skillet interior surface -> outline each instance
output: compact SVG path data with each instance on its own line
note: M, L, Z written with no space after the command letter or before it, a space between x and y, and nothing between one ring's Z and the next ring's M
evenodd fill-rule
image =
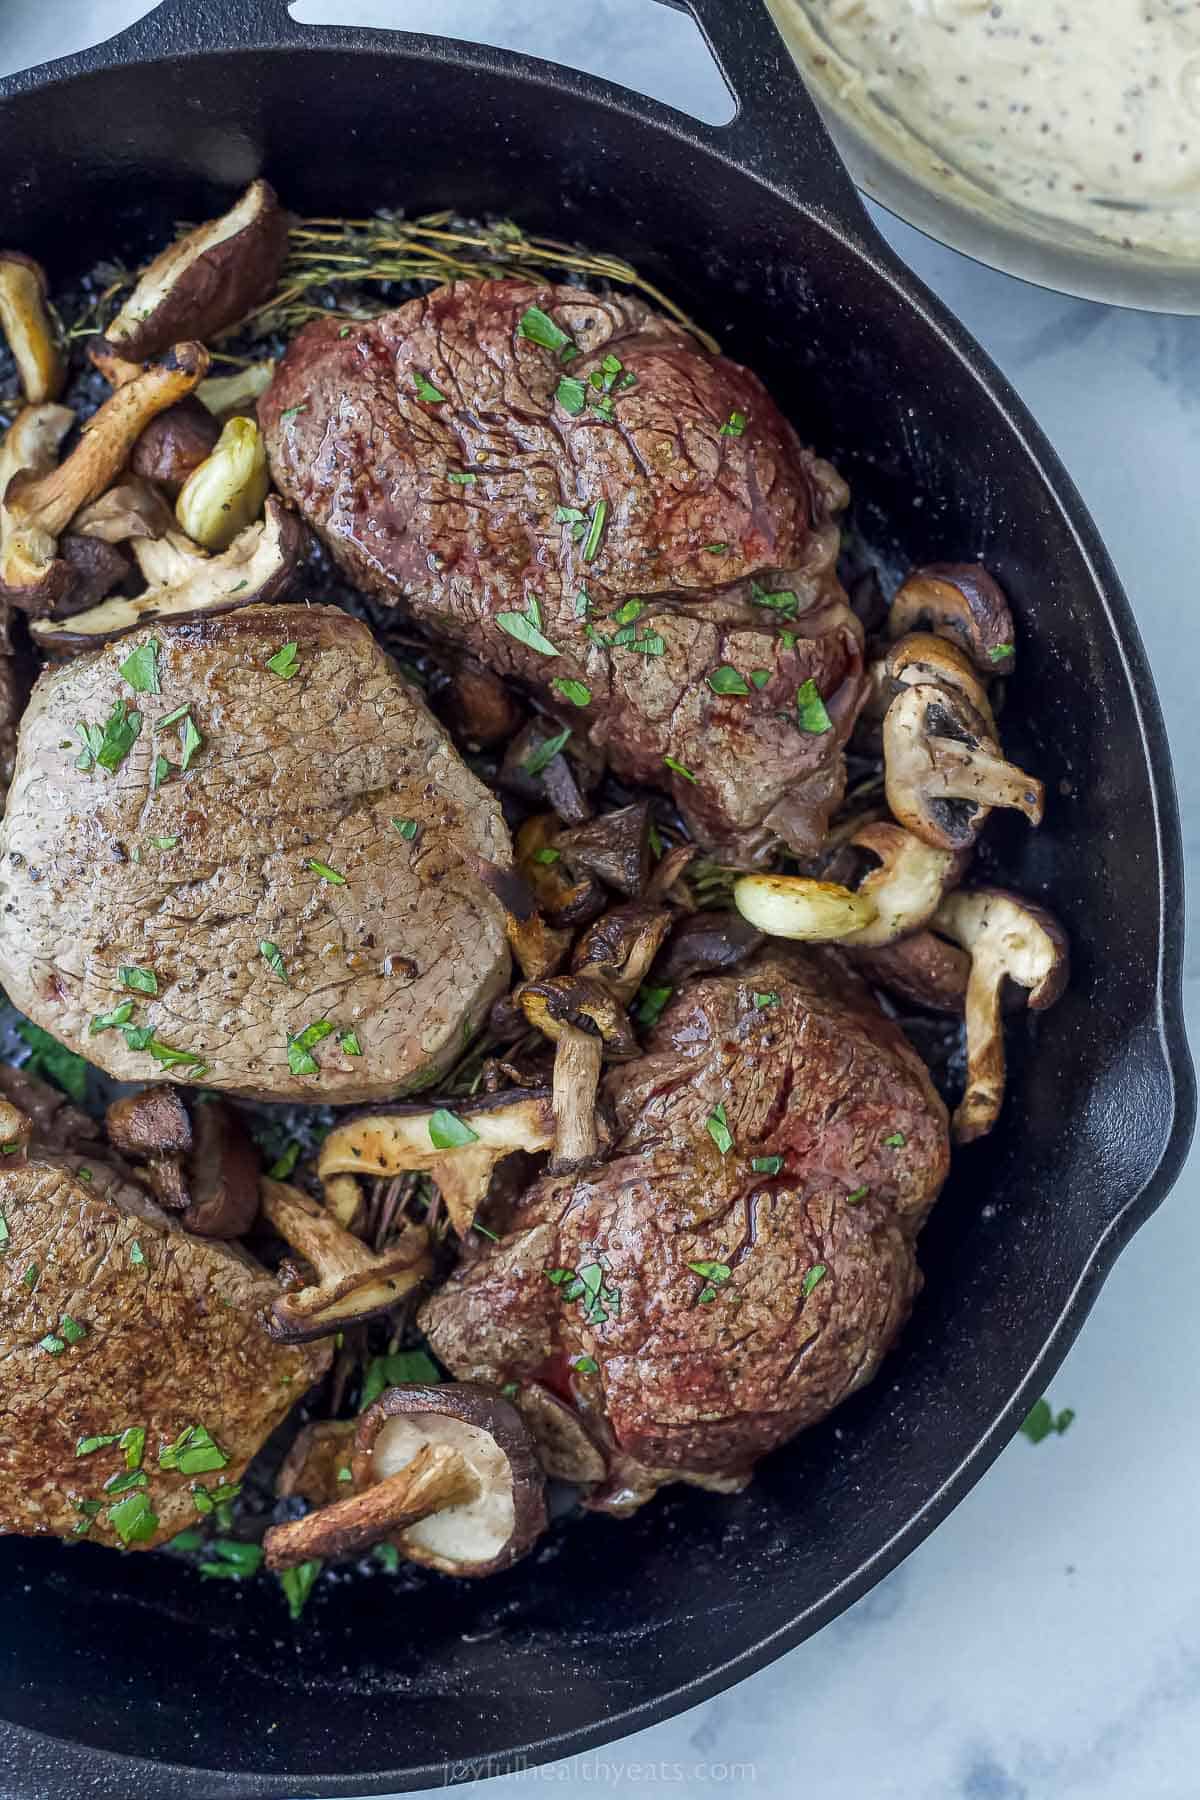
M380 205L498 214L629 257L765 378L806 439L834 458L855 490L854 522L887 570L930 559L983 559L1010 591L1019 620L1019 670L1004 728L1010 754L1045 777L1050 803L1044 829L997 828L989 856L1006 883L1046 900L1068 925L1077 958L1070 992L1037 1029L1015 1033L1009 1106L994 1141L962 1154L922 1245L927 1286L898 1350L869 1389L769 1462L741 1499L672 1492L627 1523L569 1519L516 1571L481 1584L418 1576L325 1583L295 1629L270 1584L202 1583L164 1559L8 1539L0 1544L0 1765L20 1793L207 1794L364 1793L440 1781L447 1760L560 1755L697 1701L818 1628L910 1550L986 1467L1069 1344L1118 1248L1170 1186L1191 1130L1191 1074L1177 1016L1180 898L1177 822L1158 709L1126 604L1076 495L1033 426L985 359L877 242L771 37L755 43L755 100L729 131L711 130L603 85L496 53L368 33L291 30L307 53L206 48L202 5L133 34L143 56L183 49L180 59L87 72L88 58L0 86L0 164L17 174L0 204L0 237L42 256L58 280L179 217L205 217L260 168L298 211L357 214ZM131 1769L129 1756L182 1767ZM252 6L244 36L264 35Z

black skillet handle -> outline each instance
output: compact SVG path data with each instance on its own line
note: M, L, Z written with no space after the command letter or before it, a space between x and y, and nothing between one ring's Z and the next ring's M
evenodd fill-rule
M863 239L874 237L860 201L763 0L662 0L695 18L737 104L736 117L727 125L710 127L646 98L639 102L639 111L761 176L806 206L817 208ZM34 70L0 81L0 96L39 84L48 78L211 50L327 47L384 48L398 36L406 37L440 60L456 62L479 52L457 41L388 29L301 24L292 18L286 0L160 0L160 4L118 36L46 69ZM488 57L498 66L535 77L544 65L533 57L491 50ZM611 99L623 90L579 73L571 77L580 94Z

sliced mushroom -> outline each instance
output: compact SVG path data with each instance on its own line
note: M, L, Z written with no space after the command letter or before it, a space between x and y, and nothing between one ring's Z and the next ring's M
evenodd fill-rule
M387 1390L359 1420L354 1464L355 1486L364 1493L405 1473L422 1452L449 1452L465 1466L474 1488L471 1497L429 1511L421 1521L402 1529L392 1540L407 1559L448 1574L481 1577L508 1567L529 1551L546 1527L544 1480L530 1432L517 1410L497 1393L481 1385L463 1382L430 1387L400 1386Z
M181 1211L190 1203L183 1163L194 1145L191 1120L178 1087L156 1084L110 1103L105 1118L108 1141L144 1171L147 1181L162 1205L173 1211Z
M955 1015L964 1013L971 959L960 948L926 929L878 950L861 950L851 944L846 947L860 973L874 986L882 987L901 1000L922 1009Z
M997 736L995 720L984 681L970 657L955 643L927 632L913 632L906 635L891 646L883 665L886 702L881 719L898 686L939 685L952 689L963 697L983 721L990 735Z
M893 600L888 621L889 635L894 639L913 631L931 631L962 646L977 668L986 675L1008 675L1014 667L1014 624L1006 598L998 583L981 564L933 564L915 570L906 579Z
M183 1227L196 1235L225 1239L239 1238L250 1229L258 1213L259 1158L238 1112L217 1099L198 1101L190 1114L177 1087L160 1083L111 1102L105 1115L109 1142L144 1170L147 1181L163 1205L182 1214Z
M877 919L877 908L873 900L839 884L798 876L758 874L741 877L733 886L733 902L744 919L766 935L810 942L834 942L854 935Z
M763 945L765 935L734 911L701 911L690 915L677 924L653 971L655 981L675 987L696 974L728 971L737 967Z
M854 887L858 895L874 903L877 917L842 941L846 948L881 948L921 929L932 919L944 897L961 881L969 862L969 852L939 850L892 822L879 822L862 826L849 841L848 850L866 852L877 863Z
M197 389L197 398L211 415L220 420L237 413L249 413L270 386L277 366L273 360L266 360L244 366L228 376L207 378Z
M109 398L86 425L77 445L64 462L39 474L21 473L9 480L3 498L9 521L0 573L0 586L20 594L38 590L53 580L58 538L76 514L110 485L124 467L134 443L150 419L192 391L207 365L207 352L197 343L179 344L160 364L151 366Z
M159 539L172 530L174 521L172 512L159 489L149 481L139 476L127 476L75 515L71 523L71 534L114 544L144 539Z
M265 441L255 421L238 416L227 422L211 455L190 474L178 496L175 510L178 523L191 539L214 553L227 550L238 534L259 518L266 500L269 484Z
M608 886L630 898L638 898L646 888L651 869L650 808L646 802L638 802L559 833L556 845L571 867L598 878Z
M599 983L624 1007L628 1006L641 986L671 927L673 915L666 909L635 903L610 911L590 926L578 942L572 958L572 968L575 974Z
M325 1506L348 1496L356 1422L346 1420L323 1420L307 1424L298 1433L280 1467L275 1484L275 1492L280 1499L299 1498L314 1506Z
M529 1024L557 1043L567 1028L576 1027L593 1031L602 1045L604 1056L611 1060L630 1060L641 1053L622 1004L613 993L595 981L579 975L560 975L521 984L513 993Z
M25 552L18 553L19 525L6 503L7 490L22 478L38 479L56 468L60 444L75 421L73 410L51 403L22 409L0 445L0 596L28 612L48 611L66 595L75 580L69 567L52 557L47 565L30 562Z
M269 183L256 179L226 214L197 228L167 247L146 269L104 335L103 348L128 361L139 362L159 354L184 335L205 340L238 321L243 314L269 295L278 279L287 250L287 220Z
M262 1214L286 1243L312 1266L317 1279L308 1286L281 1295L273 1303L267 1318L268 1333L278 1341L301 1342L328 1334L387 1310L426 1279L433 1269L425 1230L411 1225L385 1252L375 1253L347 1231L322 1206L291 1185L264 1177L260 1186Z
M1041 822L1044 805L1044 785L1004 759L999 744L964 697L947 687L930 684L903 688L890 705L883 727L886 791L889 806L898 821L928 844L947 850L967 849L973 845L992 806L1020 810L1034 826Z
M538 908L554 927L577 927L597 917L606 904L605 892L599 882L585 873L581 880L573 879L557 845L559 822L555 813L534 815L521 826L515 844L517 867L536 898Z
M503 681L490 671L468 665L461 665L455 670L450 683L450 708L446 716L460 735L484 747L508 740L519 731L522 720L521 710Z
M66 366L47 307L48 286L44 272L38 262L18 251L0 251L0 327L14 358L26 403L33 406L57 399L65 382Z
M592 1485L605 1479L608 1473L608 1462L603 1450L590 1436L578 1414L547 1387L537 1382L522 1384L512 1401L529 1426L535 1441L539 1462L548 1477L581 1485Z
M204 391L211 383L201 382L191 398L159 415L141 435L133 449L130 466L136 476L160 484L173 501L194 470L200 466L213 451L220 436L220 427L202 401Z
M551 1148L554 1141L554 1117L550 1092L523 1090L518 1094L500 1094L457 1105L452 1115L452 1135L471 1134L459 1145L436 1144L435 1137L448 1135L443 1109L400 1108L365 1114L335 1126L322 1142L317 1171L324 1186L328 1208L331 1184L351 1176L390 1177L406 1171L427 1170L440 1190L451 1224L460 1237L467 1234L488 1191L496 1164L518 1150L533 1153Z
M150 585L134 598L115 596L67 621L39 620L33 629L37 642L46 647L78 648L100 639L117 637L154 618L180 619L228 611L252 603L276 602L284 597L304 557L307 539L301 522L273 496L267 499L265 520L244 530L225 553L209 557L176 532L161 540L137 540L133 553Z
M548 975L561 966L570 948L571 932L552 929L540 913L534 893L520 873L476 856L468 859L469 866L504 909L506 934L519 967L526 977L535 979Z
M1043 1011L1060 999L1069 978L1068 940L1056 920L1040 906L1002 889L979 888L950 894L937 914L934 927L971 955L971 968L966 997L967 1075L966 1089L951 1123L955 1142L968 1143L990 1132L999 1115L1004 1096L1005 1060L1001 1000L1006 980L1027 991L1030 1010Z
M548 802L560 819L571 826L590 818L590 810L581 792L571 763L560 749L544 766L531 775L526 764L539 756L557 734L554 721L536 718L530 721L508 746L498 776L499 783L530 805L537 806Z

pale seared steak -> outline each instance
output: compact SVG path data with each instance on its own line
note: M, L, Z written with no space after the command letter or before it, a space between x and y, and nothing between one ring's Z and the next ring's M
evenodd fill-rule
M339 1103L389 1097L428 1081L451 1063L507 982L510 964L501 910L463 860L481 855L506 866L512 853L498 803L459 759L446 734L362 623L328 607L251 607L216 618L144 629L42 676L22 723L16 775L0 837L0 983L24 1014L119 1079L188 1081L263 1098Z
M842 751L863 693L862 634L835 576L844 483L802 444L756 377L632 298L508 279L449 285L370 322L317 321L295 337L259 407L276 483L320 533L352 580L529 687L624 778L671 791L701 841L748 853L777 833L798 849L814 850L843 785Z
M437 1354L463 1379L543 1383L572 1404L607 1453L610 1481L600 1501L625 1511L667 1480L738 1486L763 1454L822 1417L874 1374L905 1320L920 1281L913 1244L950 1165L946 1114L917 1055L859 982L829 953L784 950L764 953L740 975L700 978L668 1004L641 1060L611 1068L602 1090L614 1113L615 1146L602 1167L576 1177L544 1177L524 1197L510 1235L459 1271L424 1306L421 1321Z
M238 1482L249 1460L330 1363L329 1344L282 1346L267 1337L261 1315L279 1288L266 1273L229 1246L188 1235L170 1223L138 1189L97 1159L35 1151L29 1162L0 1167L0 1213L5 1229L0 1277L0 1533L84 1537L116 1547L151 1548L199 1521L213 1491ZM120 1490L106 1485L140 1472L146 1477Z

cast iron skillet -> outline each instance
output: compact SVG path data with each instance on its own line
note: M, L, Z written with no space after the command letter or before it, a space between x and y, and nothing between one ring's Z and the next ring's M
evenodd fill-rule
M296 26L279 0L171 0L111 45L0 84L0 240L35 251L60 276L86 267L140 218L203 217L261 169L295 208L332 215L387 203L517 214L525 224L629 255L765 376L806 437L834 456L856 491L856 524L886 564L982 557L1012 593L1019 619L1019 676L1004 727L1011 752L1045 777L1051 803L1043 831L996 830L995 859L1012 886L1045 898L1069 925L1076 951L1073 987L1035 1035L1016 1032L1010 1104L994 1141L963 1154L922 1245L928 1285L900 1348L871 1388L769 1462L744 1498L672 1492L630 1522L566 1521L534 1560L484 1584L414 1576L406 1589L350 1577L318 1592L301 1627L292 1629L271 1585L201 1584L163 1558L11 1540L0 1545L0 1779L19 1795L260 1796L394 1791L544 1760L641 1727L723 1688L813 1632L901 1560L983 1473L1068 1348L1119 1249L1169 1190L1190 1138L1194 1086L1178 1012L1182 909L1178 827L1163 726L1128 604L1077 494L1035 426L987 359L875 236L760 6L691 0L742 108L719 130L561 68L429 38Z

